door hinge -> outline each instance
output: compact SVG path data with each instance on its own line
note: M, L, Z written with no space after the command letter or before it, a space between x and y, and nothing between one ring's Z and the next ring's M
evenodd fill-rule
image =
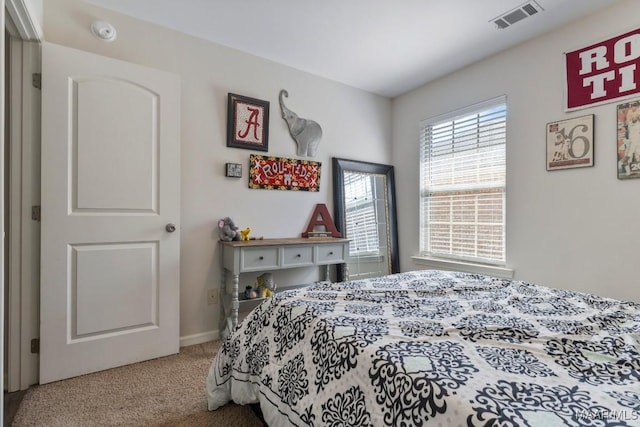
M36 89L41 89L42 85L41 79L42 77L41 73L33 73L32 76L32 83L33 87L38 88Z
M39 205L34 205L36 206L32 206L32 214L31 216L32 220L39 222L41 221L41 206Z
M30 345L30 349L31 353L35 354L39 354L40 350L40 342L39 338L35 338L31 340Z

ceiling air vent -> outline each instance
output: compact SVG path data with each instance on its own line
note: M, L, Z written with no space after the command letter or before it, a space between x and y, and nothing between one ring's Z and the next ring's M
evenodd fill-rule
M522 5L499 16L489 21L497 26L498 29L504 29L524 19L544 10L533 0L522 4Z

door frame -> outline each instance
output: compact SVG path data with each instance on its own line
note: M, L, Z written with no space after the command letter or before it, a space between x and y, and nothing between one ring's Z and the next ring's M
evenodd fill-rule
M31 352L31 339L39 337L39 248L40 230L39 223L31 220L31 206L40 204L39 158L40 154L40 92L31 85L31 74L40 72L40 42L42 38L41 26L27 0L6 0L7 21L11 20L9 51L10 68L8 101L14 113L7 124L12 169L9 178L9 193L5 198L9 203L9 211L5 223L8 234L8 263L5 267L8 271L8 326L7 377L5 383L9 392L27 389L31 385L38 383L38 355Z

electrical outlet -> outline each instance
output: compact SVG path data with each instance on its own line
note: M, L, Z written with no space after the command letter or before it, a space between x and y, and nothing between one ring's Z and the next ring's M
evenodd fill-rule
M208 304L211 305L218 304L218 289L209 289L208 292Z

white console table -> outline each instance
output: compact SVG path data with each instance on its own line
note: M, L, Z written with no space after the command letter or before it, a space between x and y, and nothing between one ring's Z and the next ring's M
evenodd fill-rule
M223 336L227 335L234 330L237 324L240 302L240 277L241 273L279 270L292 268L326 266L325 275L325 280L329 280L329 265L345 263L349 253L349 240L337 238L329 239L285 238L283 239L272 239L241 241L220 241L222 248L222 288L223 292L222 301L225 312L225 325Z

